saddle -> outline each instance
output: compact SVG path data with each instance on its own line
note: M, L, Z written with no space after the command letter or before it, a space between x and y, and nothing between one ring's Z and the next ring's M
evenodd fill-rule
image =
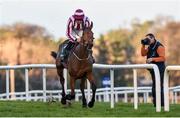
M62 46L62 47L61 51L60 49L58 53L58 58L56 58L57 63L56 61L56 63L59 65L61 65L61 63L64 67L65 68L67 69L68 67L68 59L69 55L71 55L74 51L78 45L79 43L78 42L71 45L68 45L69 41L66 40ZM88 50L91 52L89 52L91 56L90 57L89 62L93 64L94 62L95 64L95 60L92 55L92 50ZM64 59L65 60L61 61L60 54L63 52L61 52L64 47L65 48L67 49L64 49L64 53L65 57L64 55ZM67 46L69 47L66 47Z
M69 55L73 52L78 44L79 43L69 44L70 42L67 40L65 41L64 42L61 46L61 49L57 52L58 54L57 58L56 59L56 60L59 66L60 65L62 64L66 69L68 64L67 63ZM64 58L62 62L61 60L61 56L60 56L63 52Z

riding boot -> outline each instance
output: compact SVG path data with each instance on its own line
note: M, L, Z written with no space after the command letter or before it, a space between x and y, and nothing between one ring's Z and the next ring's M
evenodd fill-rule
M69 41L69 42L66 48L66 56L68 57L72 49L74 48L75 44L74 42Z
M74 43L70 41L63 47L60 57L61 57L61 62L65 62L65 60L69 55L70 50L73 48L75 43Z
M75 43L70 41L69 41L67 46L66 47L67 50L70 51L71 51L71 50L75 45Z
M66 53L65 55L67 45L65 45L62 49L60 54L61 62L64 62L65 60Z

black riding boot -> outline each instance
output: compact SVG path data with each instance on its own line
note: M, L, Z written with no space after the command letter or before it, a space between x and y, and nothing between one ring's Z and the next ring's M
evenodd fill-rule
M67 50L70 51L71 51L71 50L75 45L75 43L70 41L69 41L67 46L66 47Z
M65 62L66 57L68 57L70 51L74 46L76 44L70 41L66 44L68 45L65 45L62 49L60 57L61 57L61 61L64 62Z

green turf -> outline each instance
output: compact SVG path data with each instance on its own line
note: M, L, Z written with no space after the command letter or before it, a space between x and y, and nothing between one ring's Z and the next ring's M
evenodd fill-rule
M73 103L71 107L65 107L61 105L61 104L57 102L49 104L42 102L35 102L15 101L0 101L0 116L12 117L17 117L21 116L23 117L27 116L32 117L32 116L36 117L41 116L55 116L53 117L60 116L65 116L63 117L74 116L78 117L82 116L87 117L92 116L97 117L99 116L104 117L102 116L108 117L112 116L116 117L121 116L129 116L127 117L137 116L135 117L141 116L145 117L147 116L151 117L152 116L157 117L162 116L166 117L171 116L180 116L180 105L171 105L170 108L170 112L166 112L156 113L154 108L152 104L140 104L138 110L134 110L133 108L133 104L129 104L121 103L115 104L115 108L114 109L110 109L110 103L102 103L96 102L95 107L93 108L82 108L81 103L77 102Z

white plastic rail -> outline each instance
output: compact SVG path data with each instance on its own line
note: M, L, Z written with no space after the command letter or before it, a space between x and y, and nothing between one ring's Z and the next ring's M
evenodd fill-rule
M111 65L97 64L93 64L94 68L109 69L110 69L110 73L111 85L110 84L111 92L111 108L114 108L114 102L115 104L114 97L114 70L121 69L133 69L134 76L133 79L135 79L134 82L134 109L137 109L138 106L137 93L138 95L137 90L137 81L136 83L137 76L136 78L137 74L136 69L153 69L155 74L155 78L156 84L155 86L156 90L156 112L160 112L161 110L161 99L160 92L161 94L160 85L160 76L158 67L154 64L138 64L122 65Z
M159 70L157 66L153 64L140 64L122 65L112 65L98 64L94 64L93 67L96 68L104 69L108 69L110 70L111 88L111 98L110 107L113 108L114 108L114 102L115 104L114 95L114 70L121 69L133 69L133 73L134 77L133 76L134 82L134 108L136 109L138 108L138 104L137 81L137 73L136 69L153 69L155 74L156 84L156 112L160 112L161 111L161 107L160 102L161 104L160 91L160 77ZM6 89L7 99L9 99L9 88L8 84L9 76L9 70L12 69L25 69L25 83L26 99L28 102L29 98L29 85L28 72L30 68L39 68L43 69L43 91L44 101L46 101L45 96L46 98L46 69L51 68L55 68L55 65L53 64L32 64L28 65L23 65L5 66L0 66L0 70L6 70ZM67 90L67 81L65 81L65 90ZM67 70L66 72L65 70L66 74L63 75L68 75L67 74ZM88 91L90 91L90 87L87 88L89 88ZM88 95L88 98L90 98L90 95ZM67 78L64 79L67 80ZM89 83L88 86L90 86ZM90 94L90 92L87 93ZM68 76L64 76L66 77Z
M164 111L169 111L169 71L180 70L180 65L170 65L172 66L167 66L164 73L164 103L165 107L164 105Z

